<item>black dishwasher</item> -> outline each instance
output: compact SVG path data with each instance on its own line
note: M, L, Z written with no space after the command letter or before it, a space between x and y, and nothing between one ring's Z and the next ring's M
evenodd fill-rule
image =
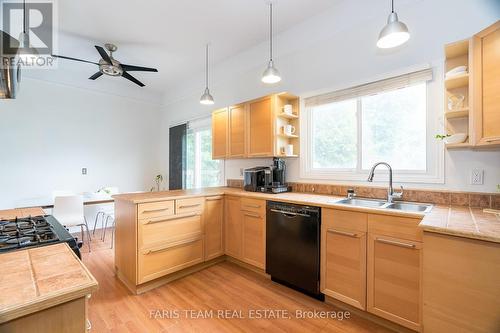
M320 207L315 207L267 201L266 226L266 273L271 275L272 280L293 288L318 299L324 300L324 295L320 293L319 285L320 269L320 217L321 211Z

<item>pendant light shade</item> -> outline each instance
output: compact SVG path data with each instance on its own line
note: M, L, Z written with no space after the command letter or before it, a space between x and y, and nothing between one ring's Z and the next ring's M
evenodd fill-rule
M214 101L213 97L210 93L208 85L209 85L209 57L208 59L209 53L209 44L207 44L206 47L206 87L204 92L200 99L200 104L207 105L213 105Z
M390 3L392 4L392 10L388 18L387 23L381 31L376 45L380 48L392 48L403 44L409 40L410 36L407 26L402 22L399 21L397 13L394 10L394 0Z
M267 68L265 70L262 75L262 82L269 84L273 84L278 82L281 81L281 77L278 70L274 67L273 58L273 16L272 1L270 4L270 60L269 60Z

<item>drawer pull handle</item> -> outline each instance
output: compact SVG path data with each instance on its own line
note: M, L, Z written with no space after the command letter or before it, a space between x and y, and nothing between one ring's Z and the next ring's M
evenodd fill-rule
M176 247L193 243L201 239L201 236L196 236L196 237L180 241L173 242L164 246L153 249L146 250L146 251L142 254L147 255L167 250Z
M414 244L410 244L397 241L389 240L381 238L376 238L376 241L387 244L401 247L410 248L414 248L417 246Z
M261 217L260 214L253 213L249 212L244 212L245 217L246 216L259 218Z
M484 140L487 142L493 142L500 141L500 136L499 138L494 138Z
M350 237L356 238L359 235L356 233L347 232L333 229L328 229L327 231L331 233L333 233Z
M210 197L206 198L206 201L215 201L222 200L222 197Z
M179 209L190 208L200 206L199 202L198 204L183 205L179 206Z
M244 207L251 208L260 208L261 206L262 205L252 204L245 204Z
M169 208L158 208L160 209L144 210L143 209L142 213L150 213L164 211L169 210Z
M145 226L147 224L151 224L169 221L176 220L184 218L196 216L201 214L197 213L188 213L186 214L182 214L169 216L155 219L151 219L144 222Z

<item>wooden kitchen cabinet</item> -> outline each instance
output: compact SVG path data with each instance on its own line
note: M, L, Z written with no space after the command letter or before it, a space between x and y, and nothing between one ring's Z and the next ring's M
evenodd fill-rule
M240 259L242 254L242 220L240 204L240 197L228 196L225 199L225 253L229 256Z
M363 310L366 310L366 246L367 214L363 213L329 209L322 209L322 216L321 247L321 290L324 294Z
M474 115L473 121L474 125L474 136L475 145L484 146L500 146L500 20L496 23L475 35L473 38L473 63Z
M299 120L300 108L299 98L287 93L282 93L265 96L251 101L244 102L227 108L212 111L212 142L213 148L212 159L272 157L276 156L289 157L298 157L300 144L298 132L300 128ZM294 133L285 133L284 128L291 125ZM285 105L291 105L291 113L284 113ZM294 146L290 154L286 155L286 149L288 145Z
M414 330L421 331L422 323L422 233L418 226L419 220L399 217L369 214L368 220L367 279L367 310L372 313Z
M265 269L266 227L266 201L246 198L241 198L241 205L242 227L242 255L241 260L262 269Z
M227 157L232 158L241 158L245 157L246 153L246 137L247 115L246 104L241 104L239 105L229 107L229 151Z
M273 156L273 104L274 100L273 96L268 96L248 103L248 156L250 157Z
M223 196L210 196L205 199L204 225L205 229L205 261L224 255L223 229L224 223L224 201Z
M228 108L224 108L212 112L212 159L222 159L226 157L228 153Z

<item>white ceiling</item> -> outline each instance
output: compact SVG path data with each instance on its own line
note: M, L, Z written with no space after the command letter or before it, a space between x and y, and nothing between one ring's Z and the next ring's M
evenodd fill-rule
M146 88L140 88L121 78L102 77L95 82L89 82L88 77L97 71L95 65L59 60L58 70L45 71L33 70L27 76L103 90L112 83L116 89L144 89L143 93L161 94L186 78L204 71L204 49L206 41L212 44L211 62L216 63L233 56L245 50L268 40L268 0L115 0L96 0L74 1L57 0L59 30L58 46L56 53L67 56L96 61L100 58L92 45L108 42L115 43L119 49L114 55L116 59L124 63L158 68L159 73L133 73L137 78L146 84ZM274 0L275 18L275 32L283 31L333 6L343 0ZM268 55L263 53L263 62Z

